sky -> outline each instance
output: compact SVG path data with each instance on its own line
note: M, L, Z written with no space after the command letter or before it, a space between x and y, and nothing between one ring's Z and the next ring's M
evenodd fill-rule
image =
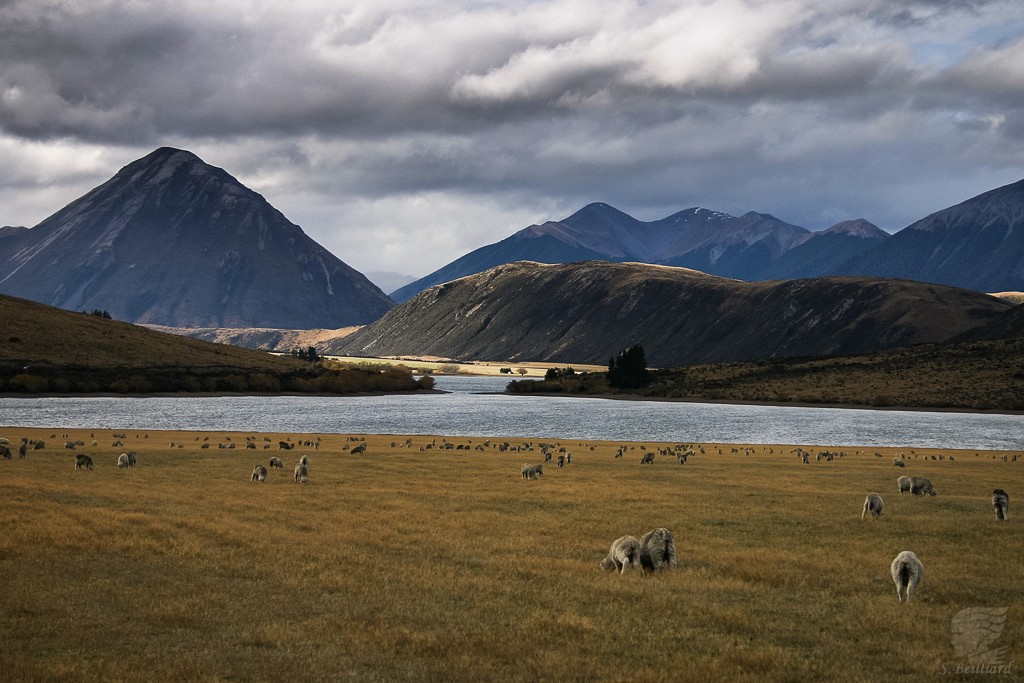
M155 148L167 145L190 150L259 192L313 238L361 272L391 271L417 277L533 223L562 219L590 202L603 201L646 221L696 206L738 215L755 210L816 231L851 218L864 218L890 232L974 195L1024 178L1024 9L1019 0L552 0L548 1L312 0L245 2L234 0L0 0L0 225L32 226Z

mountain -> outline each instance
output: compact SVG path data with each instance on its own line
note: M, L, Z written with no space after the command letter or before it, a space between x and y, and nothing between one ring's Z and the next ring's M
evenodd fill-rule
M398 302L405 301L429 287L483 271L498 265L524 260L546 263L566 263L596 260L615 262L631 261L684 267L712 274L747 280L771 279L776 277L776 266L787 254L801 247L802 256L784 262L778 272L800 272L802 277L821 274L809 266L801 268L802 259L810 258L822 267L837 265L873 246L885 233L865 221L853 221L833 227L822 233L812 233L804 228L786 223L768 214L749 212L739 217L702 208L690 208L656 221L640 221L606 204L593 203L565 219L530 226L499 242L479 248L426 276L393 292L391 297Z
M1015 183L989 191L956 205L932 214L912 224L876 246L833 270L835 274L901 277L991 292L1024 289L1024 179Z
M356 326L332 330L318 329L293 330L270 328L182 328L153 325L144 325L149 329L172 334L250 349L287 353L298 348L304 350L311 346L321 349L328 344L349 335L360 328Z
M840 223L822 231L812 233L767 266L761 273L759 279L791 279L813 277L832 271L844 263L890 238L889 234L864 219L857 219Z
M393 304L382 291L310 238L259 195L221 169L207 164L189 151L163 147L124 167L114 177L28 230L0 239L0 292L74 310L104 309L119 320L176 326L329 328L368 323L382 316ZM3 248L7 241L17 242L14 250Z
M519 261L431 288L388 312L383 318L330 347L326 352L354 355L430 355L460 359L527 360L578 363L604 363L614 353L640 341L652 366L663 366L782 357L867 353L908 344L940 341L989 321L1012 306L1007 302L973 291L901 280L837 277L751 283L727 279L687 269L635 263L592 262L552 265Z

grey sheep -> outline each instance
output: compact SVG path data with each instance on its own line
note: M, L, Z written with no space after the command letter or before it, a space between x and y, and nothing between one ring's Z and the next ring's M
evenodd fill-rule
M537 472L535 467L527 463L522 465L521 470L521 474L523 479L537 479Z
M615 570L622 574L629 568L640 568L640 541L631 535L627 535L619 538L612 543L608 556L599 564L603 570Z
M277 457L271 457L269 461L269 466L272 468L276 467L279 468L284 468L283 463L281 459Z
M643 536L640 540L640 561L642 570L646 573L658 571L665 568L674 569L678 566L673 534L667 528L656 528Z
M909 604L912 593L923 578L924 571L923 565L914 553L910 551L901 551L891 563L891 574L896 586L897 593L901 604L905 601Z
M912 477L910 491L914 495L923 495L926 493L933 496L938 495L929 479L918 477Z
M93 462L91 457L87 455L83 454L76 455L75 469L84 469L93 470Z
M865 500L862 513L862 519L864 519L867 513L871 512L872 518L876 520L883 512L884 503L880 495L872 492L868 494Z
M351 450L351 454L362 454L366 452L367 447L365 442L361 443Z
M262 482L266 480L267 474L267 467L257 464L254 468L251 476L251 480L257 482Z
M906 468L906 461L901 457L894 457L892 463L893 461L893 467Z
M643 455L640 464L654 464L654 452L648 452Z
M294 471L294 481L298 483L306 483L308 480L308 471L307 466L302 464L298 464Z
M5 459L12 459L12 454L8 446L4 445L0 445L0 455Z
M1009 498L1007 493L1003 490L998 488L993 490L992 498L992 502L995 512L997 520L1001 521L1005 521L1007 517L1009 505Z
M900 476L897 480L898 489L900 494L911 491L911 477L907 476Z
M128 459L128 466L134 468L137 462L137 457L135 451L131 451L127 453Z
M19 452L19 458L25 458L27 454L28 448L28 443L22 443L19 447L18 454Z

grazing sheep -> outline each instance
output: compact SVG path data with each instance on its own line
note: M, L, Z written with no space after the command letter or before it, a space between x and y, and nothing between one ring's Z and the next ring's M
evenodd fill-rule
M306 483L308 480L308 470L307 466L302 464L298 464L294 471L294 478L295 482L302 483Z
M992 498L992 502L995 512L997 520L1002 521L1006 521L1009 505L1009 498L1007 493L1003 490L998 488L993 490Z
M277 457L271 457L269 461L269 466L272 468L276 467L279 468L284 468L283 463L281 459Z
M257 482L265 482L267 475L267 468L261 465L257 464L254 468L251 476L251 480Z
M937 494L932 484L928 479L919 477L912 477L910 490L913 495L923 495L926 493L933 496L937 495Z
M901 604L905 601L909 604L912 593L923 578L923 565L914 553L910 551L901 551L891 563L891 574L896 586L897 593Z
M351 454L362 454L366 452L367 446L365 442L363 442L351 450Z
M12 459L12 454L8 446L4 445L0 445L0 455L5 459Z
M876 493L869 493L865 500L862 513L862 519L864 519L866 514L870 512L875 520L883 513L884 504L881 496Z
M642 464L654 464L654 452L649 452L644 454L643 454L642 458L640 462Z
M129 459L127 453L123 453L118 457L117 464L117 468L129 468Z
M18 454L19 452L19 458L25 458L27 454L28 448L27 443L22 443L19 447Z
M137 461L137 457L134 451L127 452L129 467L135 468Z
M80 469L84 468L89 470L93 470L93 462L91 457L87 455L83 454L76 455L75 469Z
M289 443L285 441L279 441L279 449L288 450L294 449L294 445Z
M544 474L543 469L543 463L540 463L533 466L538 476L542 475Z
M893 467L906 468L906 461L901 457L894 457L892 463L893 461Z
M558 455L557 460L557 467L562 468L565 464L566 460L564 455Z
M902 476L897 479L898 489L900 494L911 491L911 484L912 482L911 477L906 476Z
M33 450L40 450L45 448L45 442L40 440L41 441L36 441L33 446Z
M536 469L533 465L527 464L523 464L521 468L521 474L523 479L537 479L538 474Z
M308 455L304 455L299 459L299 464L303 466L308 468L309 463L309 459Z
M73 450L77 447L76 446L75 442L69 441L68 440L65 444L65 449L69 450Z
M627 535L617 539L612 544L608 556L599 563L603 570L615 570L623 574L629 567L640 568L640 541L633 536Z
M673 534L666 528L656 528L643 536L640 540L640 561L642 570L646 573L658 571L666 568L674 570L677 566L676 551Z

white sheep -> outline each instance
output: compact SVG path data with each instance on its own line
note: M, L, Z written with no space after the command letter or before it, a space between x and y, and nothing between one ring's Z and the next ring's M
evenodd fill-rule
M923 578L924 571L923 564L912 551L902 551L896 556L891 565L891 574L896 586L898 597L901 604L905 601L909 604L914 590Z
M298 483L306 483L308 480L308 470L307 466L302 464L298 464L295 468L294 473L294 481Z
M619 538L612 543L608 556L599 565L606 570L616 570L620 573L624 573L629 568L640 568L640 541L633 536L627 535Z
M641 547L640 552L641 567L645 573L658 571L665 568L673 569L677 568L677 560L673 534L667 528L656 528L643 536L640 540Z
M862 513L862 518L863 520L869 511L875 521L883 512L884 503L883 500L879 494L873 492L868 494L865 500Z

